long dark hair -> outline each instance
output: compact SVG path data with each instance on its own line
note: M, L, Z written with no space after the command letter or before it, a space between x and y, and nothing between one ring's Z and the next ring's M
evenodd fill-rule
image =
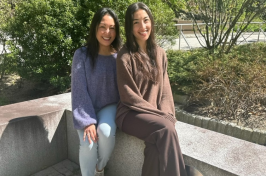
M109 8L100 8L94 15L92 21L90 25L90 29L88 38L86 46L87 46L87 50L90 57L91 57L93 66L98 55L99 49L99 43L96 37L96 32L97 34L98 27L103 17L107 14L111 16L114 19L115 25L116 36L114 40L111 44L114 50L118 51L120 49L121 43L120 30L118 17L117 16L113 10Z
M151 12L147 5L141 2L137 2L130 5L127 9L125 17L125 24L126 42L125 44L127 48L130 55L137 59L137 62L139 66L139 74L142 74L143 77L152 81L157 84L159 77L159 72L157 54L156 49L157 51L157 46L155 41L154 26L154 20ZM146 48L148 57L142 52L141 52L138 44L133 34L133 20L134 14L137 10L141 10L145 10L149 17L151 21L151 30L150 35L147 41L147 45Z

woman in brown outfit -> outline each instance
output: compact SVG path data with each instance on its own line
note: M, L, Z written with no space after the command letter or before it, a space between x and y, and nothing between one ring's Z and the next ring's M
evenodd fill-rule
M180 148L177 134L175 128L176 121L174 104L171 89L167 72L167 58L164 50L155 44L154 23L152 15L149 9L145 4L138 2L129 6L126 12L125 22L126 42L124 46L117 55L117 74L118 88L120 96L120 101L117 108L117 113L116 122L119 129L128 134L136 137L144 141L146 146L144 152L145 157L142 172L142 176L186 176L185 166Z

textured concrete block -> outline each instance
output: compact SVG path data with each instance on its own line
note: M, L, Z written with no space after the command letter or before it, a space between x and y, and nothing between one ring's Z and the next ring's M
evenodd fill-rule
M74 174L76 174L80 172L79 167L78 165L68 160L65 160L52 166L52 169L53 167L56 171L65 176L74 176Z
M50 167L36 173L31 176L81 176L81 173L78 165L74 163L67 159L66 159Z
M253 131L252 129L248 128L241 128L243 129L242 132L241 138L244 140L249 141L253 141L251 139Z
M266 172L266 159L265 155L266 151L266 147L242 140L226 135L221 134L216 132L201 128L196 127L192 125L181 123L183 122L178 122L177 129L179 136L180 146L184 156L185 156L185 163L193 166L199 170L204 176L247 176L264 176Z
M141 174L141 170L144 159L144 142L139 139L124 133L119 130L117 130L116 137L116 144L114 150L106 168L107 170L106 175L109 176L140 176Z
M229 123L226 127L226 129L225 133L228 135L233 136L235 126L237 125L233 123Z
M53 167L49 167L49 168L43 170L35 174L31 175L32 176L64 176L64 175L60 173L55 169Z
M225 135L191 125L181 122L177 122L176 130L179 136L180 146L184 157L185 163L196 168L206 176L238 176L236 175L260 176L266 173L266 169L264 166L266 163L266 159L264 155L266 148L262 146ZM141 169L144 157L143 154L144 146L142 141L134 137L125 134L118 130L117 133L117 141L115 150L108 164L106 175L109 176L141 176Z
M210 118L202 117L202 127L207 129L208 127L209 122Z
M67 136L68 154L68 158L72 161L78 164L79 164L79 139L78 134L76 129L74 129L73 120L73 118L72 111L66 110L65 113L66 118L67 122Z
M260 130L256 129L254 129L253 132L251 142L257 143L258 144L259 143L260 135L261 134Z
M55 164L55 165L51 167L53 168L58 172L63 175L66 176L71 176L74 174L65 167L64 166L62 163L57 163L59 164Z
M188 115L188 123L194 125L195 120L195 116L194 115L190 115L189 117Z
M179 121L183 121L183 113L179 111L176 111L175 115L177 120Z
M226 126L229 124L227 122L221 121L218 123L217 132L224 134L226 134Z
M61 95L23 102L0 107L0 128L2 133L0 135L0 176L27 176L57 163L67 158L67 145L66 122L64 115L65 108L70 106L70 93Z
M214 131L216 131L218 125L217 124L217 120L215 119L210 119L208 125L208 129Z
M195 123L193 124L199 127L202 127L202 117L200 116L196 116L195 119Z
M61 164L70 171L73 172L75 172L79 170L79 165L75 163L70 161L70 160L67 159L63 161L62 160Z
M259 140L259 144L261 145L265 145L266 147L266 131L261 131L260 137Z
M187 123L188 123L188 120L190 116L188 113L184 113L182 118L182 122Z
M236 126L232 126L233 130L233 136L237 138L241 139L242 133L242 127L235 125Z

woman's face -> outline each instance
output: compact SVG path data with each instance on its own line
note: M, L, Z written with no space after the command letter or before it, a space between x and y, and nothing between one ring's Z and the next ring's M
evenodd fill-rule
M146 43L150 35L151 31L151 21L149 17L149 16L145 10L140 9L136 11L133 16L133 34L136 40L139 45Z
M96 37L99 43L100 47L109 47L114 40L116 36L115 23L113 18L108 14L106 14L102 19L99 25L97 30Z

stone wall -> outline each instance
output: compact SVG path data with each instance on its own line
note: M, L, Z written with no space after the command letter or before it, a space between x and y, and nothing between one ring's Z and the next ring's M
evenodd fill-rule
M68 159L78 164L78 157L79 143L77 133L73 126L71 107L71 97L70 93L14 104L0 107L0 176L28 176ZM232 176L239 175L260 176L265 175L266 171L266 157L265 159L266 147L229 136L182 122L178 122L176 128L179 138L181 148L184 158L186 164L196 168L206 176ZM115 149L106 168L106 176L140 176L144 156L143 155L144 145L143 141L128 135L118 130L116 136L116 144Z
M231 123L224 121L216 119L201 116L189 113L181 109L176 104L176 117L179 121L194 125L200 127L214 131L241 139L258 144L266 146L266 130L262 130L254 129L249 128L236 125L235 123ZM179 104L185 104L186 102L186 96L174 95L175 102Z

